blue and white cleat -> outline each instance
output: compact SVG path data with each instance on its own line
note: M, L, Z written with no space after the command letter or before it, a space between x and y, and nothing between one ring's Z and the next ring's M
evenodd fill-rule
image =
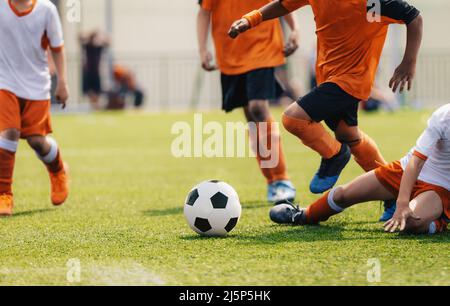
M384 212L380 219L378 220L381 222L386 222L392 219L396 211L397 206L395 200L391 200L389 201L385 201L384 204Z
M275 203L283 200L294 201L296 196L296 190L292 183L290 181L284 180L282 181L277 181L273 183L268 186L268 202Z
M341 149L339 153L334 157L330 159L322 159L322 161L319 170L313 179L310 185L310 191L314 194L321 194L329 190L334 187L338 180L340 175L346 166L349 162L351 158L351 151L348 145L343 144Z
M306 219L306 213L305 215L306 210L299 207L295 205L288 201L281 201L277 202L270 212L270 219L274 222L278 224L304 225L306 225L307 220Z

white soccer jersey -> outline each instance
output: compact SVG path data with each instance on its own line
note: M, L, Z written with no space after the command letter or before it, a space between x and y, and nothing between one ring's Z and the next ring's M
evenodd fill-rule
M35 0L32 9L27 12L19 13L12 5L10 0L0 0L0 89L6 90L13 93L18 97L29 100L50 100L51 79L49 71L47 52L48 47L55 51L60 50L63 46L63 33L60 19L55 5L48 0Z
M413 155L415 155L427 161L418 179L424 182L442 187L450 191L450 104L446 104L446 105L438 109L432 116L428 123L428 127L418 140L415 148L401 161L404 170Z

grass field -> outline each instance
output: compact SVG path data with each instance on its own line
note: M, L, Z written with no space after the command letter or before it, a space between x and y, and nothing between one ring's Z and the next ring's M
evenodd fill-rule
M450 236L446 234L432 237L402 236L384 234L377 220L381 212L380 203L373 203L353 208L320 227L293 228L273 225L268 218L269 205L265 201L265 183L253 159L175 159L170 153L172 123L181 120L192 122L193 114L100 114L83 116L58 116L54 118L55 137L59 140L65 158L71 166L72 184L71 198L65 206L55 209L49 204L46 172L25 143L21 143L15 175L16 208L14 217L0 220L0 285L58 284L70 285L66 278L68 261L75 258L81 262L81 285L367 285L368 260L377 258L382 264L382 285L450 285ZM201 239L191 231L185 222L182 211L185 195L198 182L213 178L224 180L236 188L243 204L243 216L236 230L227 239ZM377 140L388 160L395 160L404 155L414 143L423 128L430 113L423 112L402 112L394 114L365 115L361 119L362 127ZM303 206L316 198L308 193L307 186L320 160L288 134L284 139L290 173L300 192L299 200ZM362 172L353 161L343 175L341 182L346 182ZM239 112L229 116L211 112L204 120L241 120Z

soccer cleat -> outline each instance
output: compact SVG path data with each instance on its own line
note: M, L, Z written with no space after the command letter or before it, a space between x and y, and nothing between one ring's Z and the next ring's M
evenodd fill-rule
M294 201L296 196L296 190L291 182L286 180L281 180L283 181L277 181L273 183L268 186L268 202L275 203L283 200Z
M384 201L384 210L383 214L379 220L381 222L386 222L393 218L394 215L396 211L396 201L394 200Z
M14 204L13 197L12 195L5 194L1 194L3 195L0 195L0 217L7 217L12 216L13 212L13 208Z
M54 206L58 206L62 205L67 199L69 194L69 187L68 170L68 166L64 162L64 167L60 172L56 173L50 173L51 189L51 200Z
M341 150L337 155L330 159L322 159L322 161L319 170L313 179L310 185L310 189L312 193L317 194L321 194L329 190L334 187L338 180L340 175L345 167L349 162L351 158L351 151L347 144L343 144Z
M299 207L295 205L288 201L281 201L277 202L270 212L270 219L274 222L278 224L304 225L306 225L306 213L305 215L306 210Z

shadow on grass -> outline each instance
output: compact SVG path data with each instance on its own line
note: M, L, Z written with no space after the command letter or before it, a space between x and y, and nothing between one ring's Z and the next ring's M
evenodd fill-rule
M349 242L368 241L370 240L388 244L394 241L400 242L404 241L417 242L421 244L435 244L444 245L450 241L450 235L447 233L432 236L426 235L388 234L381 229L357 228L345 228L340 225L332 225L312 226L298 227L273 225L267 228L267 232L255 234L232 234L226 237L205 237L194 234L181 236L180 239L186 241L198 242L205 241L227 241L241 243L245 245L274 245L284 243L336 242L343 241Z
M26 211L15 213L14 213L13 217L16 218L21 217L25 217L37 215L47 213L53 211L53 209L49 208L45 208L47 209L41 209Z
M175 207L164 209L155 210L151 210L143 211L144 215L152 217L157 217L170 216L179 215L183 213L184 208L180 206L181 207ZM269 210L271 206L267 203L255 202L247 202L242 204L243 211L244 210L248 210L255 209L266 208Z

